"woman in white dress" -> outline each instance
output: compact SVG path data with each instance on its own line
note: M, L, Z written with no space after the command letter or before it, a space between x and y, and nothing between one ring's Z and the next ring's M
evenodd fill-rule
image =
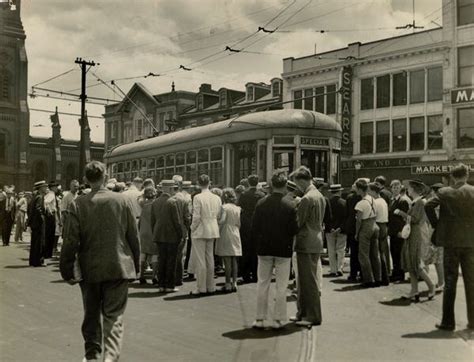
M242 250L240 234L240 218L241 208L235 204L236 202L236 192L231 188L227 188L223 190L222 200L223 202L221 217L219 221L220 237L217 241L215 254L223 258L225 269L225 286L222 291L227 292L237 291L237 278L238 270L237 257L242 255Z

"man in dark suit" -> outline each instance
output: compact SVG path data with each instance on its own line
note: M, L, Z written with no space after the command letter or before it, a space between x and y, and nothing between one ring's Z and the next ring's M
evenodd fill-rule
M386 185L386 178L383 176L377 176L374 180L374 182L378 183L381 187L381 189L379 193L382 198L386 201L387 205L390 205L391 200L393 196L392 192L385 187Z
M255 241L251 231L252 218L258 201L266 195L256 188L259 180L257 174L248 176L249 189L244 192L241 196L238 203L242 210L241 217L241 225L240 230L242 246L241 272L244 283L257 282L257 268L258 262Z
M44 197L48 192L48 184L43 180L35 183L34 186L35 192L34 197L28 208L28 221L31 231L31 236L29 260L29 265L35 267L45 266L44 260L45 238L45 218Z
M2 238L4 246L9 246L10 239L11 237L11 233L15 217L15 201L12 188L5 187L5 191L6 197L4 201L4 207L2 207L4 214L0 216L2 223Z
M405 224L405 220L398 214L393 213L397 208L407 214L411 203L409 198L405 195L401 195L402 183L398 180L393 180L391 183L391 187L393 194L392 198L389 204L389 211L388 234L390 238L390 251L393 264L393 268L391 277L391 281L395 282L404 280L405 274L401 267L401 254L404 242L404 238L401 238L400 233Z
M456 325L454 311L459 266L461 266L465 289L468 321L468 329L474 329L474 204L474 187L468 184L469 170L466 165L460 164L452 169L451 176L454 182L453 186L441 188L436 196L428 201L425 206L425 211L430 222L436 229L436 245L444 247L444 258L445 284L443 299L443 314L441 323L435 326L439 329L453 331ZM437 218L435 208L440 205L439 218Z
M94 160L85 166L85 176L93 191L79 197L70 204L64 240L60 260L60 269L63 279L73 285L81 279L80 283L84 308L84 318L82 326L82 332L85 342L85 360L99 360L102 352L102 338L104 345L104 361L115 361L119 360L123 336L123 315L127 304L129 280L135 280L139 271L140 248L137 233L136 221L126 197L108 190L104 187L106 175L105 165ZM79 269L77 266L76 257L78 261Z
M347 197L346 204L347 215L345 229L347 233L347 242L349 246L350 250L350 274L348 280L352 282L356 282L361 270L358 255L359 244L355 237L356 233L356 212L355 207L357 203L361 200L361 196L357 193L355 189L355 185L352 185L351 191Z
M184 237L183 228L178 207L178 201L174 196L178 186L173 180L164 180L160 183L163 193L152 203L151 224L153 232L153 240L158 246L158 282L159 292L174 292L179 290L175 288L177 263L178 253L178 249Z

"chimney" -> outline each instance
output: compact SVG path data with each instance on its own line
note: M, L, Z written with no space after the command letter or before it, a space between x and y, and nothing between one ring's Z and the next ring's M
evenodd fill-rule
M348 44L348 50L347 57L360 58L360 50L361 42L354 42L356 43L352 43Z
M199 89L199 92L212 92L212 88L211 84L206 83L202 83Z

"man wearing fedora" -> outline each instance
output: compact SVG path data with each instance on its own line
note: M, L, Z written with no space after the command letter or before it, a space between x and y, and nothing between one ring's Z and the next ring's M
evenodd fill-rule
M8 246L10 241L12 228L15 218L15 202L13 190L13 187L5 187L4 190L5 194L5 198L3 208L2 206L3 216L0 217L1 219L2 227L1 225L3 245Z
M183 235L183 228L181 224L181 219L178 206L178 200L173 197L176 193L178 186L174 180L163 180L160 185L163 193L152 203L151 224L153 232L153 240L158 246L158 282L159 292L176 292L176 276L178 252L179 246L182 245Z
M29 265L34 267L45 266L44 261L45 235L45 216L44 197L48 192L48 184L44 181L39 181L34 184L34 187L36 193L30 207L28 217L28 222L31 229L31 240L29 260Z
M343 189L340 184L334 184L329 187L329 190L332 195L329 201L332 214L331 218L328 221L325 226L326 235L330 269L329 277L339 277L343 276L343 271L346 243L346 236L345 225L347 216L346 201L341 197Z
M461 266L466 297L468 324L469 329L474 329L474 199L474 187L468 184L469 170L465 164L460 164L452 169L451 174L454 184L448 187L444 187L439 190L436 196L427 201L425 205L425 210L430 223L436 228L436 240L438 246L444 246L444 261L445 285L443 299L443 313L441 323L436 325L437 329L452 331L456 328L454 311L457 281L459 273L459 266ZM436 209L439 205L439 219L436 215Z
M129 280L136 279L140 266L140 247L138 239L136 222L127 199L122 195L113 193L105 188L106 170L104 163L93 161L86 165L84 174L91 188L91 192L76 199L70 205L66 230L60 258L60 269L63 279L72 285L79 281L76 266L78 262L82 276L80 283L84 309L84 317L82 325L82 332L85 342L85 360L99 360L104 348L103 361L117 361L120 356L124 331L123 316L127 304Z

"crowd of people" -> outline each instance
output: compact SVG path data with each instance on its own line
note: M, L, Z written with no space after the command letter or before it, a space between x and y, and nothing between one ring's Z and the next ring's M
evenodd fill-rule
M112 361L119 355L123 330L122 317L126 305L128 282L137 279L163 293L177 292L185 279L197 282L191 295L195 297L236 292L240 283L257 283L257 304L254 328L264 328L268 316L270 284L274 277L276 292L271 328L282 329L287 318L286 292L292 277L297 298L297 314L289 319L301 326L321 325L322 321L321 301L323 277L342 278L346 270L346 253L350 252L348 282L359 283L360 288L377 288L404 281L409 276L411 291L402 298L415 302L420 301L419 280L426 282L428 301L443 291L443 319L437 327L446 330L455 330L454 303L459 264L462 268L466 294L469 328L474 326L474 187L467 184L469 169L461 164L451 171L451 186L441 184L425 185L421 180L391 181L389 185L382 175L372 181L364 178L356 179L350 190L344 190L340 184L329 185L302 166L289 175L284 171L276 170L268 184L259 181L258 176L250 175L234 188L213 188L208 175L199 175L196 186L177 175L156 185L152 179L135 178L130 184L106 178L105 165L94 161L86 166L86 187L72 180L69 191L62 193L57 183L36 182L34 193L20 193L15 197L12 187L5 187L0 194L0 216L3 244L8 245L12 227L16 222L15 241L20 241L27 224L31 229L30 266L41 266L57 251L59 237L63 238L60 267L63 278L71 284L80 283L84 301L85 316L82 327L87 359L94 359L101 353L100 314L103 316L105 353ZM326 249L329 262L329 274L322 275L321 259ZM215 275L220 271L225 273L225 285L216 290ZM430 265L434 265L437 278L434 282L428 272Z

